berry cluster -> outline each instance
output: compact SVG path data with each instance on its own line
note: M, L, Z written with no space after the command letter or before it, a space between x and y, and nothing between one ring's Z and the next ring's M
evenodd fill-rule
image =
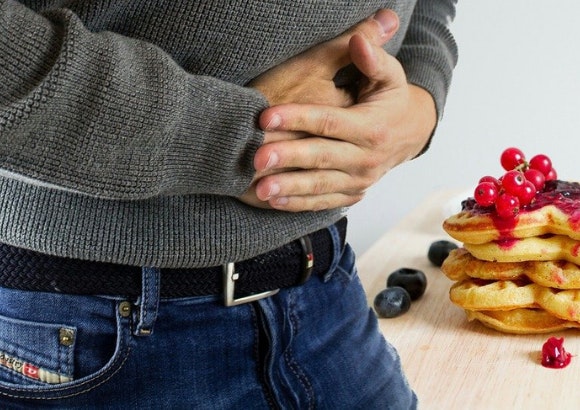
M405 267L400 268L393 272L387 277L386 288L380 291L375 297L373 304L378 316L382 318L392 318L397 317L409 311L412 302L420 298L425 292L427 285L427 278L424 272L418 269ZM435 265L440 267L451 251L459 246L455 243L445 240L440 240L432 243L429 248L427 258Z
M501 167L507 172L498 179L491 176L485 176L481 178L474 192L474 199L480 206L487 207L494 206L498 215L503 218L512 218L519 213L520 207L530 204L534 199L537 192L543 189L546 181L554 180L558 177L549 157L543 154L539 154L527 161L522 151L518 148L510 147L503 151L500 158Z
M393 318L401 315L407 312L410 308L411 302L418 299L424 294L427 284L427 278L423 271L412 268L400 268L389 275L387 279L386 288L376 295L374 301L374 307L378 315L383 318Z

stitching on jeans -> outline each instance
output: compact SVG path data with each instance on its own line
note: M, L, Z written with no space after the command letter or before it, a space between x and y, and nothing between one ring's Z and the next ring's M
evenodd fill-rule
M142 317L139 324L139 329L148 328L149 306L150 297L149 296L150 287L152 279L156 279L156 275L148 268L147 269L143 276L143 292L142 299L143 297L141 308L142 313Z
M260 323L258 310L260 305L252 303L250 304L252 316L252 323L254 330L254 353L256 364L256 370L261 387L261 389L264 394L266 401L270 408L275 409L281 408L277 404L275 398L273 397L271 385L267 382L266 371L266 361L260 351L260 345L261 341L260 334L261 334L260 327L264 325ZM265 333L265 329L261 331Z
M141 309L141 317L140 321L138 325L138 329L142 329L147 322L148 310L149 310L147 305L149 300L149 279L150 273L148 269L143 276L144 283L143 284L143 291Z
M293 357L293 349L290 346L284 353L284 359L287 365L307 393L309 401L308 405L308 409L312 409L316 408L314 400L315 396L313 387L307 375ZM290 312L289 316L292 327L293 333L298 333L298 325L296 315L293 313L296 305L295 297L295 292L290 291L288 296L289 302Z
M157 293L159 293L160 281L160 276L157 272L147 268L143 276L143 292L141 305L140 309L141 315L137 328L138 331L143 329L152 330L153 324L149 324L148 319L151 314L149 307L149 302L151 298L149 296L149 290L153 284ZM156 299L159 295L154 295ZM154 284L150 283L153 279ZM155 320L156 313L154 317Z
M308 409L315 409L314 401L312 399L314 396L314 391L310 382L308 378L294 359L290 357L293 353L293 349L288 348L284 354L284 358L287 365L290 369L299 382L306 391L308 396L309 401L308 405Z

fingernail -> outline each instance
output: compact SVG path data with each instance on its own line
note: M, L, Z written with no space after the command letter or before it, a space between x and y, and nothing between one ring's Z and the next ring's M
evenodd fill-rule
M280 186L276 183L274 183L270 185L270 187L268 195L268 199L279 194L280 192Z
M265 169L269 169L272 168L278 164L279 160L278 154L275 152L271 152L273 153L270 153Z
M396 27L397 21L394 17L392 13L383 11L378 11L373 17L379 24L383 30L383 34L386 34L392 31Z
M271 130L277 128L281 123L281 119L280 115L276 114L274 114L266 126L266 130Z
M289 201L287 197L280 197L275 200L275 204L278 205L283 206L287 205Z

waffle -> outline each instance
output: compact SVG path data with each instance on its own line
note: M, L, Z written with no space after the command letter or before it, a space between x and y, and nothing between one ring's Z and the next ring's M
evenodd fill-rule
M561 290L545 287L531 282L515 280L488 281L470 278L454 284L450 290L450 297L451 301L464 309L471 311L485 310L490 311L506 311L524 308L541 308L550 314L563 320L580 322L580 289Z
M500 240L535 237L549 234L564 235L580 241L580 184L575 182L557 181L547 182L543 191L538 193L533 203L522 208L517 216L513 219L505 220L496 215L493 209L481 207L471 198L462 202L462 211L446 219L443 224L444 230L453 238L464 243L479 244Z
M555 260L564 260L576 264L580 264L580 242L567 236L559 235L553 235L545 237L534 237L503 241L496 241L479 244L471 244L465 243L464 247L475 257L482 260L498 262L544 261Z
M477 320L486 326L499 331L507 333L520 334L530 334L549 333L556 332L572 328L580 328L580 323L561 319L556 317L541 309L536 309L523 308L506 311L466 311L468 321Z
M458 306L464 309L469 320L477 320L489 327L503 332L523 334L542 333L573 328L580 328L580 289L559 289L543 286L533 282L526 276L519 276L513 280L490 280L468 277L459 281L452 285L449 294L450 300ZM488 262L497 265L502 263Z
M560 290L549 288L542 288L541 291L536 293L536 302L545 310L558 318L570 321L580 322L580 289Z
M444 274L451 280L460 281L470 277L487 280L514 280L526 278L535 283L545 287L564 289L580 289L580 266L572 263L560 260L512 262L498 263L477 259L464 248L459 248L451 251L441 267Z
M540 292L539 285L532 282L507 280L491 281L470 278L454 284L451 288L449 293L451 301L462 308L469 310L510 310L521 308L537 307L536 298L536 294Z

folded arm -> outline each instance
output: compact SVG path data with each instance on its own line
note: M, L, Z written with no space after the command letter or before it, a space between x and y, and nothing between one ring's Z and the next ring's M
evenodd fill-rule
M106 198L132 200L172 194L191 193L240 194L249 186L254 174L252 160L254 152L262 142L263 132L256 127L257 116L268 104L263 95L252 88L239 86L213 78L188 74L170 56L154 45L110 32L92 33L70 10L62 9L41 15L12 0L0 1L0 174L40 184ZM216 162L228 165L216 167Z

